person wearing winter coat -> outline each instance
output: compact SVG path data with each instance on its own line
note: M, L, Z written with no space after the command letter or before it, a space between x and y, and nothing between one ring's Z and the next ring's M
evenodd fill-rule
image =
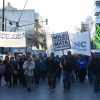
M62 65L63 69L62 67L63 71L63 84L64 92L66 89L70 90L71 88L72 75L73 67L74 67L73 64L74 61L72 60L74 60L72 55L70 51L68 51L68 55L65 55L63 60Z
M12 86L15 87L17 85L18 81L18 65L14 57L11 57L9 62L12 69Z
M32 90L32 84L33 86L32 82L33 84L34 71L35 67L35 63L32 58L31 56L28 56L26 61L24 62L23 66L25 78L27 90L30 91Z
M93 73L94 79L94 93L95 91L97 93L100 89L100 57L95 55L95 57L93 59L91 63L93 65L91 65Z
M2 60L0 58L0 85L1 87L1 82L3 75L4 77L5 71L5 65L4 65Z
M10 64L9 60L9 56L6 56L4 61L3 62L4 66L5 64L5 80L7 84L7 87L12 87L12 74L13 70L11 65Z
M47 63L47 73L48 83L49 89L50 91L54 91L54 90L56 87L56 78L57 70L57 66L54 55L52 52L49 58L48 56Z
M79 69L78 73L79 79L81 83L84 83L86 75L87 75L87 71L89 63L89 57L84 55L79 55L78 62Z

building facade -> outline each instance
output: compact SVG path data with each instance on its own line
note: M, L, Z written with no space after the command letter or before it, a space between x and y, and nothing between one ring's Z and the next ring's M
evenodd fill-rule
M95 2L95 6L96 4L95 10L96 22L97 25L100 25L100 0L96 0Z
M36 19L40 20L40 16L39 13L35 12L35 10L31 9L29 9L19 10L15 8L9 3L8 4L5 8L5 14L4 19L5 23L4 27L5 25L4 30L10 32L24 31L26 34L28 40L27 40L27 44L25 45L30 46L31 44L30 40L32 39L34 35L32 34L35 34L34 31L35 28L39 26L36 26L39 24L36 24ZM0 9L0 31L2 31L2 9ZM42 26L40 29L43 29ZM38 29L40 28L36 28Z
M31 24L34 23L35 19L38 19L39 18L39 14L34 11L36 10L27 9L21 10L15 9L17 8L12 7L10 3L8 3L8 4L5 8L5 31L24 31L28 30L33 29L34 25L35 24ZM1 28L2 24L2 20L1 22L2 16L2 11L0 8L0 30L3 30Z

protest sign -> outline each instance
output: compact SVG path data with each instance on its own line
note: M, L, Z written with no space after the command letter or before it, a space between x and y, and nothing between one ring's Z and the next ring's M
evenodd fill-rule
M57 33L52 35L53 49L56 51L68 49L70 48L70 43L69 39L68 32L64 32L60 33Z
M0 47L26 47L26 43L25 34L24 32L0 32Z
M71 45L71 49L72 49L74 53L86 55L90 56L91 54L90 40L90 36L89 32L78 32L80 33L75 33L71 34L73 33L69 34L69 36Z

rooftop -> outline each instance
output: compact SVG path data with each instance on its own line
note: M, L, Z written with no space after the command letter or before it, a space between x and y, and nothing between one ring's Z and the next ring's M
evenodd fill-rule
M16 12L17 11L18 12L19 10L19 12L24 10L22 9L18 9L12 6L10 2L8 2L7 6L5 8L6 11L11 11L12 13L12 11ZM34 9L24 9L25 12L29 11L27 12L31 11L34 11ZM0 11L2 10L1 8Z

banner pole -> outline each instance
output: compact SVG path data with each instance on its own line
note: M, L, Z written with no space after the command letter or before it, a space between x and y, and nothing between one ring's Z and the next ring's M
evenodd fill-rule
M62 50L62 54L64 55L64 50Z
M90 42L90 57L91 55L91 35L89 30L89 34Z

